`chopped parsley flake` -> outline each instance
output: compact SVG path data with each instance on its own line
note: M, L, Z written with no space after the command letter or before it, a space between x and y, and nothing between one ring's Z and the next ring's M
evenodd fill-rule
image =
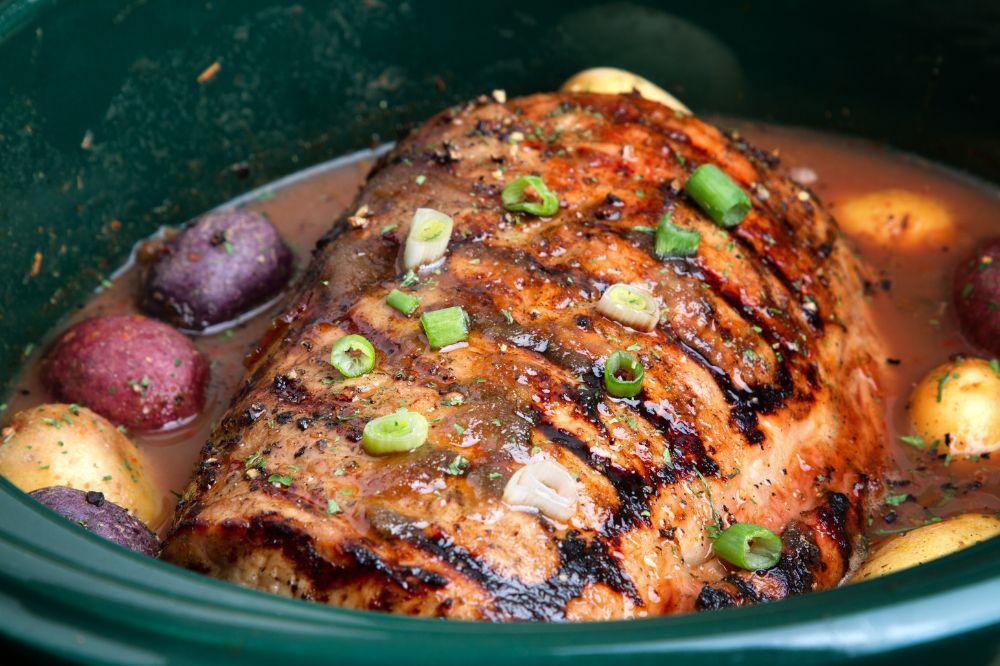
M890 494L885 497L884 501L886 505L893 506L898 506L904 502L908 499L909 495L908 493L900 493L898 494Z
M415 284L419 281L419 277L411 270L408 270L404 275L401 282L401 287L406 288L411 286Z
M290 486L292 482L292 474L284 475L273 474L268 477L268 483L271 483L286 486Z
M450 462L448 469L449 474L454 475L460 475L468 465L469 461L460 454L459 454Z

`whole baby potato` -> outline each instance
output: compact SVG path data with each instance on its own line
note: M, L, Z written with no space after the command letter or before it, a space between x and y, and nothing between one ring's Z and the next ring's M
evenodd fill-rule
M560 88L560 92L591 92L611 94L631 93L634 89L642 97L659 102L676 111L687 114L692 112L675 97L643 77L625 70L609 67L598 67L581 71L566 80Z
M148 527L120 506L106 499L101 491L83 491L63 486L52 486L35 490L29 493L32 498L69 520L80 525L91 532L109 541L150 557L156 557L160 549L159 539Z
M0 474L26 493L50 486L65 486L83 491L101 492L108 499L124 508L148 525L159 520L164 504L147 475L142 456L129 439L103 417L81 406L55 403L42 405L17 413L9 427L3 429L0 447Z
M152 431L175 425L196 415L203 406L208 367L204 358L187 337L164 323L138 315L121 315L93 318L79 323L62 334L50 350L43 363L43 379L51 391L62 400L86 405L115 423L136 431Z
M939 558L1000 534L1000 519L992 515L971 513L961 515L936 523L929 524L905 533L877 548L851 577L850 582L857 582L899 571Z
M954 455L980 455L1000 450L1000 366L996 362L977 358L958 358L939 366L926 375L913 390L909 404L911 422L916 434L923 438L925 446L931 447L936 441Z
M963 333L975 344L993 354L1000 356L1000 238L995 238L982 244L963 261L959 265L954 275L953 290L957 313Z
M950 245L955 235L954 221L949 210L933 198L904 189L887 189L864 194L833 205L832 211L842 230L850 237L870 242L884 247L905 251Z
M161 254L147 271L140 304L144 311L185 330L198 332L233 320L276 296L285 286L292 272L292 254L268 219L257 213L244 210L226 210L203 215L164 243Z

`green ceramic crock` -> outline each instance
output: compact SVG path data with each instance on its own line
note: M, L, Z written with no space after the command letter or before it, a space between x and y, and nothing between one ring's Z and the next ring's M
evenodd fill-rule
M738 115L871 137L1000 182L1000 135L997 130L1000 72L1000 9L996 2L576 2L572 3L352 0L287 4L264 0L0 0L0 373L5 391L27 352L126 257L133 243L163 224L174 224L262 183L335 156L395 139L407 127L443 107L498 87L514 94L551 89L575 70L594 65L623 66L655 80L700 112ZM666 618L583 625L492 625L414 619L322 607L232 587L115 548L47 512L4 482L0 486L0 663L66 661L93 664L515 663L814 664L842 662L986 664L1000 660L1000 539L887 578L758 607ZM197 78L215 62L219 71L206 82Z

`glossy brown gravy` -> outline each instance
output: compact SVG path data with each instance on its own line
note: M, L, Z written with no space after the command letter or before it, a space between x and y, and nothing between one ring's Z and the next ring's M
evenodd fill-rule
M887 491L899 505L883 507L873 518L869 532L875 541L926 522L968 511L1000 511L1000 465L988 459L970 460L937 456L902 443L899 437L910 433L905 405L912 385L926 373L955 353L976 353L960 336L949 296L952 269L977 241L1000 233L1000 195L994 189L921 160L864 141L803 130L725 120L718 124L737 128L759 147L779 152L783 166L797 174L803 168L813 171L817 180L806 183L832 211L850 197L882 189L901 188L931 196L950 210L958 226L952 247L934 247L908 253L856 243L870 270L868 298L897 365L887 362L888 380L884 393L893 469L889 470ZM176 431L131 437L145 453L156 483L165 492L163 530L177 494L184 488L215 421L222 415L243 374L243 357L250 352L282 305L276 304L255 318L221 334L195 338L195 343L212 363L211 382L205 410L197 419ZM308 260L311 247L354 197L373 161L366 153L346 162L341 161L247 199L246 207L267 214L294 250L300 269ZM132 263L121 270L110 287L104 288L74 313L55 332L87 317L134 312L140 272ZM52 399L39 381L39 361L46 348L43 344L16 380L8 404L8 415Z

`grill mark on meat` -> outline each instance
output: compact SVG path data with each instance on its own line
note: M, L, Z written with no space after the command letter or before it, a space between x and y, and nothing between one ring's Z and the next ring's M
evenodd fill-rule
M428 571L418 567L394 568L388 565L372 551L359 545L348 545L345 549L354 559L361 568L366 570L371 569L380 573L404 590L409 591L415 587L414 581L431 588L442 588L448 584L448 579L436 572Z
M711 372L731 407L731 418L751 445L763 444L764 434L757 426L759 414L772 413L781 408L793 389L793 382L785 360L778 361L775 371L776 381L773 385L758 384L752 386L749 395L735 388L733 381L725 371L711 363L702 353L695 350L692 345L677 338L679 343L692 358ZM711 285L714 294L727 303L750 326L756 326L762 329L765 340L784 339L770 323L753 316L743 302L722 289L719 281ZM547 267L528 251L518 249L508 251L515 256L513 264L528 262L532 270L536 270L558 281L569 270L564 270L562 275ZM594 293L601 280L585 270L578 269L573 272L573 282L585 285L587 290ZM630 230L595 222L594 227L627 242L626 235ZM721 323L714 317L715 309L711 304L703 300L706 311L713 316L714 326L722 328ZM490 296L486 289L477 289L473 284L463 283L465 288L479 291L485 298ZM539 331L522 331L534 339L547 340ZM761 258L752 245L742 242L754 258ZM685 269L680 273L698 280L705 275L693 275ZM520 346L516 335L507 339ZM593 410L584 410L590 416L594 415ZM502 248L487 246L494 251ZM703 474L707 471L699 467Z
M644 603L633 583L608 551L604 543L598 539L584 540L576 530L569 531L564 538L558 540L559 566L555 573L540 583L526 583L520 579L502 576L466 549L458 545L446 534L439 532L428 534L416 527L413 520L383 509L375 520L382 523L381 529L426 552L450 566L467 579L474 581L493 596L495 620L538 620L555 621L564 620L567 602L580 596L586 586L600 582L625 596L641 607Z
M623 401L637 416L647 421L653 428L664 435L664 444L670 455L672 467L666 466L657 468L661 483L671 483L692 478L697 472L706 477L717 477L721 469L705 448L703 440L693 428L682 422L674 422L655 410L652 406L647 406L644 411L639 408L639 401L628 400Z
M618 497L619 505L602 529L602 535L610 537L615 537L639 525L651 526L649 514L650 499L657 494L654 483L633 470L619 467L610 462L607 458L592 453L589 446L574 435L554 426L542 420L537 427L545 437L563 447L605 477L615 490ZM673 475L667 471L662 476L674 482Z
M763 444L764 434L758 427L758 414L772 413L783 406L793 387L792 379L784 360L778 362L775 372L777 381L775 385L753 385L748 395L736 388L732 380L726 372L713 364L702 354L671 332L683 349L696 361L711 372L730 405L732 419L751 445ZM546 354L547 347L551 345L546 334L536 329L523 327L517 327L517 333L507 335L506 339L513 344L534 349L552 360L553 356ZM511 264L528 263L531 270L536 270L556 280L564 279L568 269L559 274L543 264L531 253L522 249L499 248L487 245L490 251L513 255ZM731 302L717 285L712 285L714 293L732 306L733 310L751 326L756 325L774 337L778 337L778 333L766 322L761 322L748 314L740 301ZM597 285L601 280L584 269L572 271L573 283L593 293L597 292ZM485 299L492 299L488 289L468 282L462 282L463 288L479 294ZM628 231L603 224L596 224L599 228L626 241L624 234ZM595 404L581 404L585 414L592 422L598 420ZM702 473L717 473L717 468L712 472L713 463L702 468L698 466ZM715 308L703 300L707 313L714 315ZM599 380L592 395L599 395ZM721 323L713 317L714 324L721 329ZM580 373L586 380L592 373ZM576 373L581 372L574 368L567 368ZM527 345L526 340L538 341Z
M359 544L347 544L342 550L353 559L355 566L340 565L330 561L317 550L313 536L276 513L264 513L253 516L249 521L225 520L218 526L226 538L244 541L255 546L278 550L290 561L301 576L308 578L310 583L316 590L326 591L379 574L405 592L416 592L419 588L440 589L448 584L448 579L436 572L417 567L391 567L370 550ZM180 525L180 529L195 531L205 530L209 527L198 520L186 520Z
M817 525L837 545L845 571L848 567L853 550L848 532L847 525L851 504L847 497L841 493L829 493L827 497L827 503L817 510Z
M771 413L782 406L791 389L791 377L783 362L776 369L778 380L778 386L764 385L751 386L749 392L741 391L737 389L727 374L720 368L711 363L702 353L680 338L676 338L676 343L689 357L711 374L730 407L730 417L732 422L746 438L749 444L763 444L764 434L758 427L758 413Z

